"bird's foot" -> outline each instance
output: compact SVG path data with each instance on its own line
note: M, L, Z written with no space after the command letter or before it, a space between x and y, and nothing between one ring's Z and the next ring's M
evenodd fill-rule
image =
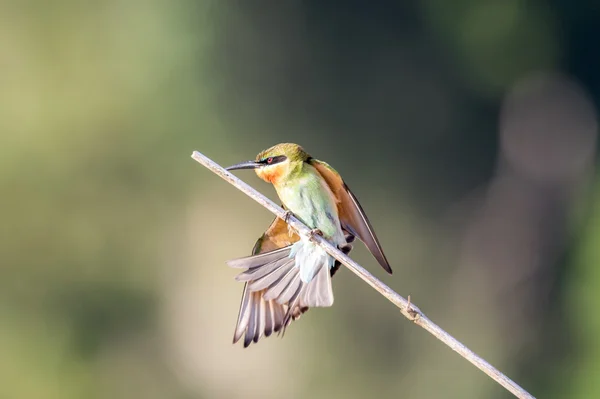
M291 211L287 210L286 209L283 217L284 222L288 223L289 222L289 218L294 214Z
M288 236L291 237L294 235L295 231L289 224L289 220L290 218L293 214L291 211L287 210L286 209L283 217L283 221L287 224L288 234Z
M288 237L292 237L296 231L290 224L290 218L293 214L290 210L289 212L286 208L285 214L283 216L283 220L288 226Z
M323 236L323 232L321 230L317 229L312 229L309 234L310 234L310 237L309 237L311 241L316 241L316 236Z
M407 306L406 310L409 315L411 316L411 320L414 321L415 321L419 318L420 314L418 310L414 308L411 304L411 297L412 296L408 295L407 300Z

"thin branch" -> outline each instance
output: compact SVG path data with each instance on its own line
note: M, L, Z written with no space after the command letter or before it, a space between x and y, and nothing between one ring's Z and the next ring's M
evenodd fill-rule
M320 236L316 235L312 237L318 245L348 268L400 309L401 314L423 328L474 365L518 398L525 399L536 399L532 395L450 335L424 315L415 305L405 299L375 277L361 266ZM281 219L285 219L286 213L283 209L210 159L199 152L194 150L192 158L246 194ZM310 237L311 230L291 214L286 222L303 237Z

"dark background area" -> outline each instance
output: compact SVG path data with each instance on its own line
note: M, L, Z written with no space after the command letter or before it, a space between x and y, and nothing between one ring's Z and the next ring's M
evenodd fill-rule
M334 278L335 306L311 311L289 328L284 339L269 338L246 350L231 343L242 287L224 260L246 255L273 216L188 157L196 149L225 166L252 158L261 150L283 141L299 143L314 157L331 163L351 186L370 218L395 272L388 277L359 243L351 256L402 295L410 298L434 321L539 398L590 398L600 395L600 267L600 215L597 170L597 108L600 97L600 7L597 1L488 0L352 1L194 1L134 3L122 0L98 3L62 1L3 2L0 6L0 133L0 203L3 238L0 243L0 398L246 398L357 397L450 398L510 398L510 394L433 338L401 317L392 305L349 272L343 270ZM275 191L247 171L237 175L275 200Z

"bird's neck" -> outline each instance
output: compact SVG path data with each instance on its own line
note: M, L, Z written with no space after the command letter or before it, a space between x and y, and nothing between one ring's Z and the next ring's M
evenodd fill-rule
M278 169L275 170L267 176L265 176L265 180L273 184L273 185L278 192L283 187L297 184L305 177L312 172L311 169L315 170L309 165L303 162L294 162L282 166Z

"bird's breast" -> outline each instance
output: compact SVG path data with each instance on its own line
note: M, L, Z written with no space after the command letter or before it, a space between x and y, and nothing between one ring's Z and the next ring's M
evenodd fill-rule
M285 206L299 218L309 227L313 229L318 229L323 232L324 237L339 245L345 242L338 215L337 202L331 190L324 180L312 174L297 179L293 183L282 186L277 189L278 195Z

